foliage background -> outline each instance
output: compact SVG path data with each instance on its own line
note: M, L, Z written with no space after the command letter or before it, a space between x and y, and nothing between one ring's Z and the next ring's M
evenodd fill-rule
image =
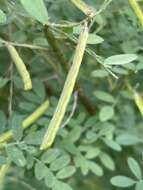
M94 111L88 112L81 102L79 97L72 96L64 121L69 117L75 101L77 105L74 113L67 126L61 129L51 150L61 152L56 156L62 159L61 163L67 163L63 168L69 165L73 169L63 174L73 171L69 178L58 179L64 184L51 185L53 189L81 189L108 190L122 189L112 185L109 180L114 176L119 175L123 175L135 178L127 166L127 158L134 157L138 162L142 169L142 134L143 130L142 125L142 117L135 103L131 87L141 93L143 90L142 74L143 75L143 52L142 28L128 1L122 0L117 1L113 0L107 8L96 18L91 30L93 43L95 32L105 40L100 44L89 44L88 48L94 52L94 57L86 54L79 73L78 81L91 104L94 108ZM48 189L50 182L45 182L47 173L43 174L43 165L36 166L43 159L39 149L43 135L53 114L56 106L67 74L61 64L56 52L53 52L51 45L47 40L43 31L43 25L38 22L29 16L21 4L19 0L2 0L0 3L0 9L3 10L7 17L6 22L0 24L0 38L9 41L15 42L15 45L22 44L30 44L46 48L45 50L23 47L16 47L25 64L26 64L32 78L33 84L33 89L29 92L24 92L22 82L12 62L4 43L0 43L0 131L2 133L12 128L15 133L15 144L9 143L1 151L0 161L2 166L2 161L8 157L13 161L2 183L2 189L8 190L13 189L39 189L43 190ZM85 15L74 6L70 1L64 0L45 0L50 22L59 23L63 20L71 22L78 22L85 18ZM71 28L51 27L54 36L63 55L67 65L70 64L75 48L75 44L69 39L78 36L78 27ZM126 65L112 67L111 71L119 78L117 79L103 67L95 55L99 55L103 58L122 53L132 53L138 55L138 60ZM43 116L25 131L17 130L17 123L34 111L47 97L50 103L48 110ZM62 168L52 169L56 165L57 159L53 164L45 160L47 170L55 176ZM99 10L103 2L102 0L87 0L86 2L97 10ZM25 163L19 168L17 160L20 153ZM18 155L13 156L15 146L18 150ZM110 108L103 113L105 106ZM17 122L12 122L14 117ZM134 186L128 188L134 190ZM139 5L143 5L142 0ZM39 167L36 172L36 167Z

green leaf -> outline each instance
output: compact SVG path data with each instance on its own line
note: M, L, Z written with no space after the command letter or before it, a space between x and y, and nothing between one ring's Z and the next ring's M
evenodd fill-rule
M128 75L128 70L123 68L115 67L113 69L112 67L112 72L117 74L124 75ZM124 66L125 68L125 65Z
M31 16L43 24L46 24L48 21L48 15L46 7L43 0L34 0L34 2L33 4L33 0L20 0L21 2L21 3L25 9L30 15Z
M98 137L99 137L98 134L97 134L94 132L90 130L91 131L87 131L86 135L86 139L89 141L91 142L89 143L92 143L96 141L97 141Z
M96 175L99 176L103 176L103 170L97 163L90 161L88 161L88 166L91 171Z
M104 138L103 140L107 146L111 148L116 151L121 151L122 149L122 147L115 141L111 139Z
M53 190L72 190L72 189L69 185L65 183L60 181L56 181L54 184L54 185L52 189Z
M43 163L39 161L39 162L36 163L35 166L34 170L35 176L38 180L42 180L46 175L48 171L48 169Z
M44 133L44 131L42 130L38 131L37 131L29 133L24 139L24 140L27 144L34 145L40 145L42 141Z
M64 179L70 177L76 172L76 168L73 166L68 166L64 168L59 171L56 175L57 178L60 179Z
M70 162L70 156L68 155L64 155L60 157L55 160L50 164L50 168L52 171L56 171L61 169L62 168L63 168L69 164Z
M141 169L138 163L134 158L130 157L128 159L128 163L129 167L132 172L138 179L142 179L142 174Z
M111 179L111 184L118 187L124 187L122 188L127 187L133 186L136 182L132 179L128 177L124 176L116 176L112 178Z
M108 58L104 60L104 64L107 65L120 65L127 64L137 59L137 55L133 54L119 54L121 55L117 55L109 57Z
M13 161L17 166L24 167L26 164L26 160L22 151L16 147L14 146L7 146L6 149L7 154L11 161Z
M79 35L81 31L81 27L80 26L77 26L73 27L73 34L77 34L76 35L78 34Z
M36 104L40 104L41 102L41 101L37 95L32 92L23 92L22 95L24 98L26 100L32 103Z
M47 46L48 44L47 40L43 37L36 37L33 42L35 45L43 46ZM36 80L36 82L39 81L37 78L35 79L32 81L35 82L33 81ZM41 81L40 82L41 84ZM36 84L37 83L35 83L35 84ZM38 88L37 87L37 89L38 89Z
M0 156L0 166L6 163L7 159L6 161L6 157L2 156Z
M69 142L73 142L73 143L77 141L79 139L82 132L82 128L77 126L77 127L72 129L67 136L66 139L68 139Z
M34 160L35 161L32 155L30 153L29 155L28 153L27 157L26 161L27 159L27 163L26 167L29 171L30 168L31 170L34 164Z
M79 167L80 168L83 175L87 175L89 170L88 161L83 157L85 156L79 155L75 157L74 156L74 161L77 168Z
M108 76L108 72L106 70L98 69L94 71L92 71L91 76L94 77L99 78L103 78Z
M142 140L136 136L129 134L121 134L123 135L119 135L116 139L117 142L121 145L128 146L137 144L142 142Z
M96 148L90 147L92 148L89 147L87 152L85 156L87 159L92 159L96 157L100 154L100 149L95 147Z
M143 180L139 180L141 181L137 182L135 189L136 190L143 190Z
M15 114L14 114L11 121L11 125L12 131L14 138L16 141L20 141L23 135L22 120L23 119L19 116Z
M88 117L86 121L85 119L85 123L84 126L88 128L89 127L93 126L97 121L97 118L94 116L96 115L89 117Z
M23 111L29 112L33 112L37 107L35 104L28 102L24 101L26 102L20 102L19 104L19 108Z
M46 96L45 86L44 86L43 82L38 79L34 79L33 82L33 90L40 99L42 102L43 102Z
M99 156L100 159L103 165L108 169L112 171L115 170L115 164L112 158L107 154L102 152Z
M45 183L48 188L52 188L54 185L55 181L55 177L51 171L49 170L47 170L46 173L45 179Z
M21 89L23 89L23 82L19 76L15 75L13 77L14 86L15 84L16 88Z
M110 103L114 103L115 101L114 97L108 93L103 91L101 91L97 90L99 91L94 91L94 94L96 97L97 98L100 100Z
M6 85L9 80L10 79L0 77L0 88L2 88Z
M88 39L87 44L99 44L103 42L105 40L103 38L95 34L91 34L90 32Z
M112 106L103 106L100 111L99 116L100 121L104 122L110 119L114 116L114 110Z
M7 120L6 116L4 112L0 110L0 123L1 121L0 126L0 127L2 131L5 127L7 122Z
M66 151L74 155L77 155L79 152L78 148L75 146L76 145L70 142L67 143L67 141L64 141L63 146Z
M112 135L115 129L115 126L111 123L110 122L106 122L103 124L101 123L100 131L99 131L98 135L102 137L103 136L107 137L111 135L111 133Z
M6 16L6 15L0 8L0 24L5 23L7 19Z
M60 150L55 148L54 149L50 149L45 152L42 156L41 158L42 162L49 164L50 163L54 161L60 154Z

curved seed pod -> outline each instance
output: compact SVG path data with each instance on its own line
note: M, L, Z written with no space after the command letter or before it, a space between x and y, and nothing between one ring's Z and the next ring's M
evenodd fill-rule
M140 7L137 2L137 0L129 0L129 2L134 11L138 18L142 26L143 26L143 13Z
M15 47L8 43L6 45L9 52L13 61L14 62L19 73L23 81L24 85L24 90L28 90L32 89L32 83L29 72L28 71L26 68L26 67L23 61L19 55Z
M5 176L6 176L6 174L10 167L10 161L7 161L7 163L1 166L0 171L0 190L2 188Z
M134 92L134 99L137 106L140 111L140 112L142 115L143 117L143 98L138 92Z
M79 70L83 57L85 50L88 37L88 29L87 24L86 22L83 29L81 32L78 43L73 60L73 63L70 69L65 82L64 87L60 96L58 104L54 113L53 118L52 118L47 131L45 135L42 143L40 149L42 150L47 148L51 146L54 141L56 135L61 123L63 118L65 114L66 108L71 96L75 83Z
M49 106L49 101L47 100L39 107L29 116L24 120L23 120L22 124L22 128L25 129L31 125L32 124L38 119L45 113ZM10 130L0 135L0 145L10 140L13 136L12 130Z
M86 15L89 17L92 17L90 18L94 17L95 13L94 9L81 0L71 0L74 5L79 9Z

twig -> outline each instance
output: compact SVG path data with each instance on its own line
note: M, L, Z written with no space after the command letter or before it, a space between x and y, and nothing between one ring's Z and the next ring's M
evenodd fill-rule
M59 46L58 42L54 36L52 31L51 31L50 27L46 26L44 28L44 33L46 38L48 42L51 46L56 55L58 60L61 64L61 66L65 69L63 70L67 70L68 68L67 64L66 63L65 58Z
M48 77L42 78L42 82L45 82L51 80L58 79L58 75L57 74L53 74L53 75Z
M98 11L95 10L91 7L87 5L86 7L90 7L88 8L84 8L84 4L82 7L82 8L81 7L81 0L71 0L78 8L79 6L79 9L82 9L83 9L86 15L89 16L82 20L78 22L67 23L69 22L65 21L62 21L66 23L65 24L55 23L50 22L46 23L46 26L54 27L59 28L67 28L71 27L69 28L74 27L80 25L82 25L84 22L89 20L89 18L90 16L91 18L92 19L96 19L96 16L102 13L108 6L113 0L105 0Z
M35 49L46 50L47 52L48 48L35 45L29 44L27 44L23 43L23 44L9 41L4 40L0 38L0 42L4 44L5 45L8 43L15 46L26 48Z
M13 65L14 64L10 63L10 82L9 95L9 104L8 108L9 116L11 116L12 112L12 107L13 93Z

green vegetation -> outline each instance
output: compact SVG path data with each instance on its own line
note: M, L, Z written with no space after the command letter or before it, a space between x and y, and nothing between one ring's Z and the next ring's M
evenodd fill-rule
M143 39L143 0L137 0L32 0L0 0L0 7L0 190L44 190L48 189L55 190L119 190L125 188L131 190L143 190L143 154L142 150L143 140L143 94Z

